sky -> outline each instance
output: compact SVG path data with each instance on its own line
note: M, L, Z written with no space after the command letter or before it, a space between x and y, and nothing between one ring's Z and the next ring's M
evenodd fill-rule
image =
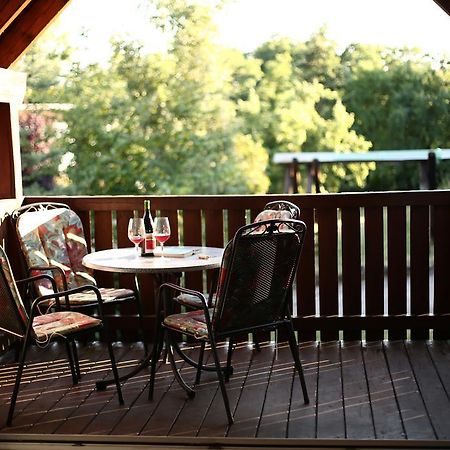
M306 40L323 25L327 26L328 37L336 41L341 51L352 42L376 44L398 47L418 47L431 54L450 54L450 17L431 0L271 0L229 0L223 9L215 17L218 28L218 42L230 47L237 48L245 52L252 52L257 46L275 36L287 36L298 41ZM98 62L107 61L109 53L109 40L114 35L141 40L149 51L158 51L164 49L164 43L158 31L151 25L143 12L138 7L140 0L73 0L63 13L57 26L68 32L71 43L80 48L79 56L87 62ZM88 39L80 40L79 36L82 31L87 32Z

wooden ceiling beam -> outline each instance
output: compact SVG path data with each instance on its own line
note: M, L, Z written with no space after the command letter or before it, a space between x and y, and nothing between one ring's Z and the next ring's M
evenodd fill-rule
M22 11L30 2L32 0L9 0L3 1L0 5L0 34L9 26Z
M450 0L433 0L449 15L450 15Z
M0 53L0 67L7 68L11 66L26 50L32 43L46 28L68 4L71 0L29 0L20 11L9 25L0 36L0 47L2 50ZM17 0L12 0L13 3L21 3Z

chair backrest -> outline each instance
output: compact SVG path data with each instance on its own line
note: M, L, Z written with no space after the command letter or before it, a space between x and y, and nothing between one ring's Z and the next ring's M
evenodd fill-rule
M276 200L278 201L273 201L266 204L263 211L285 211L289 214L284 215L286 216L281 215L274 218L284 218L288 219L300 220L300 208L293 203L285 200Z
M300 220L300 208L296 205L288 201L282 200L280 201L275 201L267 203L262 211L255 217L255 222L274 219L291 219Z
M8 259L2 247L0 245L0 331L5 332L8 334L19 337L24 337L28 320L28 316L26 312L20 295L15 282Z
M91 271L82 265L82 259L88 252L82 224L79 216L65 204L39 203L25 206L15 211L12 216L16 223L18 239L28 267L53 265L62 268L69 289L88 284L96 284ZM51 284L45 280L38 282L37 289L40 295L46 294L51 291ZM47 272L54 277L59 289L63 287L61 276L54 272ZM46 271L36 271L32 274L41 273Z
M268 327L285 319L288 309L288 298L297 270L306 230L306 226L303 222L296 220L275 219L251 224L240 228L228 245L224 253L217 293L216 308L214 312L213 327L217 334L226 334L258 328Z

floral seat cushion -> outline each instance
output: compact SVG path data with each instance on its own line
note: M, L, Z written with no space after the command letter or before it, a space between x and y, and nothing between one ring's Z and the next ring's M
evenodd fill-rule
M134 293L132 290L123 288L99 288L102 299L104 303L114 302L123 300L127 300L134 297ZM97 298L96 294L92 290L91 292L87 291L70 295L70 304L73 306L80 306L93 304L97 303ZM41 303L47 306L53 306L56 302L52 299L50 299ZM65 300L61 299L60 301L63 305L64 301Z
M33 329L36 335L38 341L46 341L55 335L66 335L72 333L72 332L95 327L101 323L101 320L77 312L69 311L58 312L50 313L35 317L33 323Z
M171 329L192 335L197 339L207 339L208 335L208 332L203 311L198 310L183 313L170 315L164 318L164 325ZM210 315L213 315L213 309L209 309Z
M202 302L199 297L195 296L196 295L186 293L182 293L175 298L176 301L182 305L185 306L192 308L197 308L195 309L203 308L203 306ZM215 306L216 302L216 294L213 294L212 301L212 305L209 306ZM203 294L204 295L207 301L208 301L209 296L208 292Z
M82 224L78 215L72 210L65 208L50 209L26 212L19 216L16 226L20 244L28 266L44 266L53 265L62 269L69 289L87 285L92 285L96 286L96 282L92 275L92 271L83 266L82 259L88 252ZM99 288L105 303L130 299L134 298L134 291L127 289ZM84 292L69 296L70 304L79 306L95 303L97 299L94 292ZM53 292L51 284L48 280L38 281L36 287L40 295L45 295ZM60 274L54 271L47 273L55 278L59 290L63 290L63 281ZM36 270L31 275L35 275L46 271ZM55 301L49 300L47 304L52 305Z
M21 247L28 266L45 266L49 265L58 266L64 273L69 289L90 284L96 284L91 271L86 269L82 264L82 259L87 253L87 246L81 221L79 217L74 211L64 208L25 212L17 220L16 227ZM37 285L40 295L51 293L51 285L47 280ZM49 272L55 279L59 289L63 288L61 277L57 272Z

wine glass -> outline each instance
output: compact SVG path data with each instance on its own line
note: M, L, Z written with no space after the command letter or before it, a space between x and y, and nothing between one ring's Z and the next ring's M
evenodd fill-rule
M139 256L140 251L139 250L139 245L144 241L145 237L145 229L144 222L142 218L130 218L128 226L128 237L135 246L136 256Z
M161 249L161 257L164 257L163 252L163 247L164 243L169 239L171 233L169 221L168 217L156 217L154 223L154 227L153 234L156 240L160 243Z

